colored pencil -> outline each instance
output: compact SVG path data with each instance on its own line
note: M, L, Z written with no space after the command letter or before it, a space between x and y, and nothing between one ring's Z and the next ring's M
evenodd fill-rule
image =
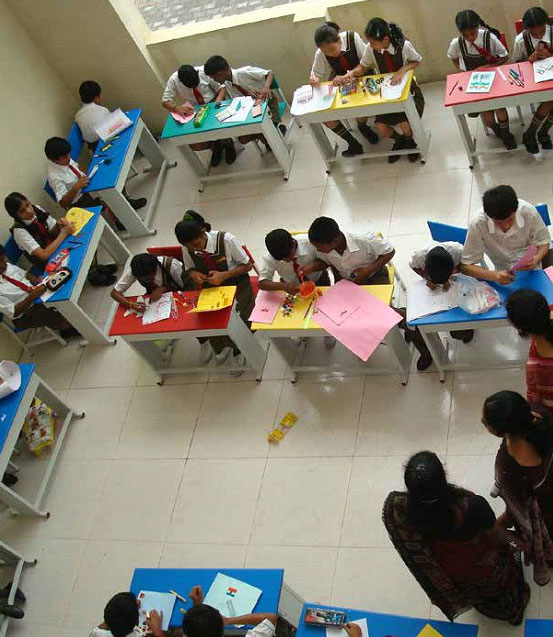
M457 80L450 90L449 93L450 96L458 84L459 83L459 79L457 79Z
M506 81L506 77L505 76L501 70L501 69L498 68L498 71L501 77L504 81Z

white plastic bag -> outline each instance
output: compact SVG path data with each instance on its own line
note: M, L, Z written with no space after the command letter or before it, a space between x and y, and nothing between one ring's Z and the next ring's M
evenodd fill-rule
M486 312L499 305L501 301L498 292L488 284L471 277L461 274L455 276L453 286L457 296L457 304L464 310L470 314L481 314Z

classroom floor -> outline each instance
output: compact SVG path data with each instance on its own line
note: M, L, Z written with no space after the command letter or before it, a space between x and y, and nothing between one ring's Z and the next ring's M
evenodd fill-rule
M492 483L494 455L499 443L479 424L483 398L499 389L523 389L523 369L451 373L441 385L435 372L412 373L407 388L394 376L369 377L304 378L293 387L278 356L271 351L263 383L257 384L250 373L234 380L227 375L179 377L160 387L142 361L121 341L114 347L60 348L46 345L36 351L38 373L87 416L73 423L45 504L52 514L49 520L0 519L0 537L39 562L24 572L22 586L28 597L25 622L12 622L12 634L48 637L84 637L101 620L104 603L114 593L128 587L134 567L285 567L285 580L307 600L423 617L444 618L430 603L391 546L381 522L381 506L388 491L402 488L402 465L410 454L424 448L436 451L446 461L451 481L487 496ZM301 231L319 214L333 215L344 229L378 229L388 236L397 250L396 264L407 281L412 275L406 267L411 250L428 240L427 218L465 225L477 211L482 190L499 183L511 183L522 199L552 203L551 157L532 159L522 150L490 159L470 172L452 115L442 108L443 82L422 86L428 102L424 121L433 134L427 166L400 161L391 166L381 159L364 162L358 171L327 175L305 128L295 133L296 159L289 183L274 177L209 186L199 195L182 164L169 172L157 215L158 236L127 242L133 253L148 245L174 245L172 227L187 208L194 207L218 228L234 232L260 259L265 232L278 225ZM472 345L462 346L464 357L507 355L526 347L510 329L477 336ZM542 589L533 586L527 617L553 617L553 583ZM523 630L470 613L459 619L481 625L479 636L523 636ZM297 413L300 421L279 446L269 447L265 434L288 410ZM42 462L23 458L20 489L25 492L36 480ZM100 319L108 309L105 290L94 290L86 303ZM238 159L245 165L267 160L248 147ZM129 192L139 194L145 184L130 181ZM491 501L499 513L501 502Z

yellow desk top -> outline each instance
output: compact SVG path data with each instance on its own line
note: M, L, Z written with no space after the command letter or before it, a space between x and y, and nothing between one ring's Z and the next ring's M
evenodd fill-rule
M316 330L322 329L312 321L313 305L310 299L303 299L298 296L294 304L291 312L288 316L284 316L280 307L278 311L273 323L252 323L252 330L266 331L275 330L297 330L301 329ZM366 285L361 287L386 304L390 305L394 289L394 284L386 284L382 285ZM330 286L322 286L317 288L324 294L330 289Z
M339 89L336 93L332 107L328 110L336 110L386 103L401 102L406 100L409 95L413 78L413 71L407 72L410 76L399 99L391 100L387 100L382 98L380 93L372 94L367 90L348 95L342 98ZM382 78L384 79L392 75L391 73L360 77L358 81L364 81L368 76L376 81ZM342 103L343 99L347 102Z

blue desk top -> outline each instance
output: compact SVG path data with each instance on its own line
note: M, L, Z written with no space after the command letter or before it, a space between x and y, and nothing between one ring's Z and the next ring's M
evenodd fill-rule
M239 579L263 591L255 607L253 612L277 613L283 580L284 570L280 569L135 569L130 588L136 595L142 590L148 590L160 592L166 592L174 590L188 600L186 604L177 599L169 626L182 626L182 617L181 608L188 610L192 605L189 596L190 590L196 585L201 585L205 596L216 576L220 572L234 578Z
M163 139L196 134L221 129L228 129L262 122L267 109L267 102L262 103L262 112L260 116L254 118L251 111L243 122L219 122L215 115L223 110L233 100L226 100L221 102L222 106L218 109L215 109L215 102L208 103L208 113L202 125L198 128L194 127L194 119L185 124L181 124L176 121L171 114L168 115L161 137Z
M2 449L12 425L17 411L30 381L33 372L36 364L32 364L19 364L21 375L21 385L19 389L11 394L0 400L0 449Z
M126 158L128 149L139 119L141 114L141 109L137 108L125 112L134 124L118 135L117 138L107 143L113 145L103 153L99 151L106 145L100 139L93 158L90 163L88 170L89 175L94 166L103 160L111 160L110 164L101 163L98 170L91 180L88 186L82 192L92 192L112 188L116 186L124 162ZM103 156L98 157L99 153Z
M409 323L410 326L432 325L448 323L458 323L470 321L484 321L502 319L506 319L507 315L505 307L505 302L512 293L520 289L528 288L539 292L544 295L550 305L553 304L553 285L543 270L534 270L532 271L520 271L516 273L515 281L509 285L501 285L494 282L489 282L491 286L497 290L501 298L501 305L483 314L476 315L472 315L459 308L457 308L417 319Z
M527 619L525 622L525 631L524 633L525 637L553 637L553 621L551 620Z
M73 276L59 289L48 299L48 303L59 301L68 301L73 291L80 268L87 253L90 243L92 235L97 226L101 211L101 207L86 208L95 214L84 227L78 235L67 237L63 242L56 252L48 261L53 260L58 252L66 247L70 249L68 261L66 265L72 270ZM73 244L72 241L78 241L82 245ZM41 298L34 302L42 302Z
M477 637L478 629L476 625L454 623L370 612L333 606L306 603L303 608L297 632L295 637L327 637L325 628L304 624L305 608L330 608L345 611L347 616L347 621L352 621L367 618L369 637L416 637L428 623L445 637Z

